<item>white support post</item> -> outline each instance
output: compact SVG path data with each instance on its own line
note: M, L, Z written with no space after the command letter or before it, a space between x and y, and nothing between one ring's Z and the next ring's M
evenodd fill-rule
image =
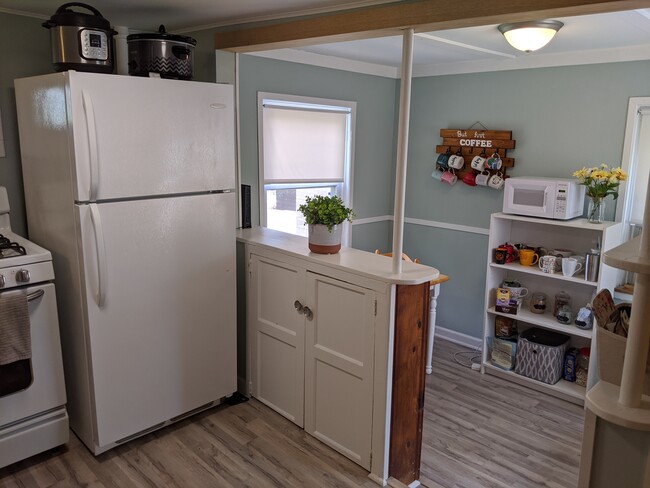
M410 108L412 72L414 28L404 30L403 37L402 70L401 75L399 118L397 153L394 210L393 243L392 249L393 255L393 273L397 274L401 273L402 267L404 211L408 143Z
M650 275L642 273L637 273L627 340L619 397L619 403L626 407L633 408L639 408L641 404L650 337L650 327L647 323L650 312ZM650 258L650 191L646 198L644 213L643 226L640 242L639 257L646 260Z

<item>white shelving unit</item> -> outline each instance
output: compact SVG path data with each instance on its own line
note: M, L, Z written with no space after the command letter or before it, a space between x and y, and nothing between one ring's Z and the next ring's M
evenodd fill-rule
M603 252L620 245L622 236L622 225L618 223L591 224L585 219L575 219L567 221L560 221L496 213L491 216L486 279L483 361L482 372L495 375L578 404L584 404L585 388L562 379L554 385L543 383L500 368L491 364L488 352L488 338L494 335L495 317L501 315L517 320L519 332L532 327L539 327L571 336L571 347L590 347L593 334L592 330L583 330L572 324L561 324L552 315L555 294L565 290L572 298L572 306L574 318L580 308L589 302L598 290L606 288L613 292L614 288L623 277L622 272L601 262L597 281L586 281L583 269L573 277L566 277L561 272L553 274L543 273L537 265L523 266L517 262L500 265L493 262L493 249L507 242L513 244L521 243L550 250L557 249L571 249L575 254L584 255L599 243ZM506 278L515 279L530 291L516 315L500 313L495 310L496 290ZM548 297L546 314L536 314L529 311L529 300L533 292L544 292Z

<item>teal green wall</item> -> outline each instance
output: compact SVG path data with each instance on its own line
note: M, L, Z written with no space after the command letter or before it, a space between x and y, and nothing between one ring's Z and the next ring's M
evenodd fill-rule
M568 177L577 169L602 163L620 165L629 97L650 95L650 61L590 65L418 78L413 80L407 182L406 217L484 228L489 228L489 215L502 209L502 193L483 187L469 187L460 182L452 188L430 178L435 162L435 146L441 143L440 128L466 128L478 120L489 129L512 129L517 148L507 153L515 158L515 167L507 173L513 176L535 176ZM484 285L487 256L487 237L458 231L406 225L404 251L451 276L451 282L442 285L438 311L438 325L476 337L481 336ZM613 215L614 201L608 200L609 216Z
M601 163L620 164L628 99L633 96L650 96L650 61L632 62L418 78L413 81L407 180L406 217L484 228L489 227L489 214L501 210L502 194L485 188L471 188L460 183L450 188L430 179L441 128L465 127L479 121L490 129L511 129L518 145L510 154L517 161L510 175L566 177L581 166ZM357 112L353 204L359 219L392 214L399 82L390 79L244 55L240 57L240 77L242 182L253 186L254 223L259 222L258 200L257 91L357 101ZM484 235L406 224L404 251L451 276L451 281L443 286L439 306L438 325L479 338L481 332L487 239ZM5 47L0 54L0 101L7 157L0 159L0 184L8 188L12 210L12 227L23 235L26 231L13 79L52 72L48 31L35 19L0 13L0 43ZM232 67L217 75L214 49L214 29L189 33L199 41L195 53L195 80L202 81L232 81ZM353 226L353 245L359 249L391 248L392 221ZM232 54L221 53L220 65L232 65ZM614 204L610 200L607 215L613 215Z
M394 142L394 125L396 105L395 92L395 80L379 77L274 60L243 54L240 59L241 182L252 186L253 204L253 224L259 224L258 180L257 107L257 93L261 91L295 95L357 101L355 138L353 188L353 206L358 218L390 214L392 207L392 191L394 176L395 147ZM357 233L363 226L356 226L353 231L353 235ZM388 245L385 241L376 244L382 247Z
M0 108L5 144L6 158L0 158L0 186L6 186L10 201L12 230L26 237L26 222L18 130L16 117L15 94L13 82L16 78L52 73L49 31L41 26L42 21L37 19L0 13L0 85Z

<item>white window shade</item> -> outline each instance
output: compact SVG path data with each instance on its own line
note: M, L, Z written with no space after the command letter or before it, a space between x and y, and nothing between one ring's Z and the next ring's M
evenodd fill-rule
M331 182L342 182L344 177L346 154L346 138L348 113L271 107L263 106L263 142L264 184Z

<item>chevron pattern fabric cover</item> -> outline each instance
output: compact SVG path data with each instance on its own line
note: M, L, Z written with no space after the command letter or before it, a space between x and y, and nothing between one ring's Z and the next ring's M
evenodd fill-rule
M521 333L518 340L515 373L549 384L556 384L562 376L564 357L569 344L570 337L542 329L532 328Z
M191 80L193 75L193 64L190 57L184 60L174 58L154 57L145 65L141 66L137 66L135 62L130 67L130 74L142 74L150 72L155 73L160 73L161 77L166 78L174 78L182 80Z

